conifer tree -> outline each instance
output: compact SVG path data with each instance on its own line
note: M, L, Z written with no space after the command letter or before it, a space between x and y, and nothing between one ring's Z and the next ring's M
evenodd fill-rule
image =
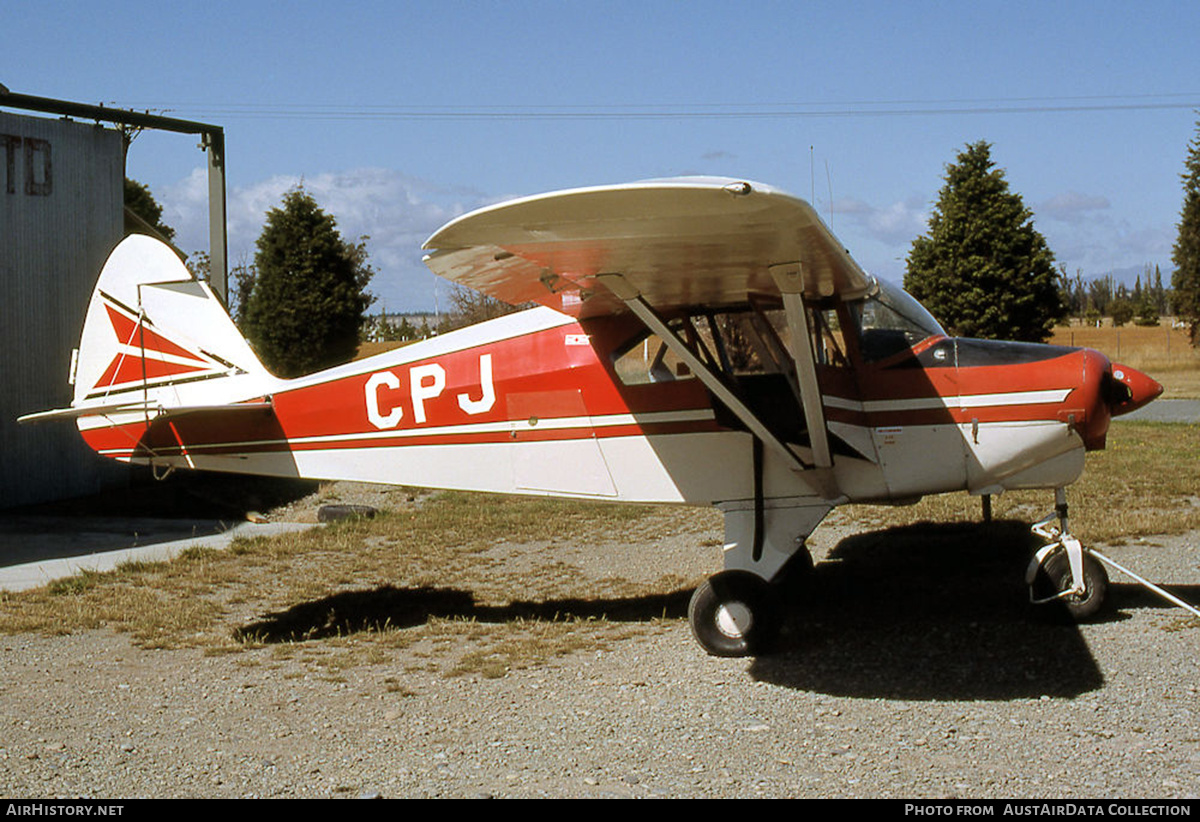
M267 368L280 376L291 377L309 373L352 359L357 350L365 312L373 299L365 290L374 272L368 264L364 240L353 246L342 239L334 221L302 187L285 194L282 205L268 212L266 225L258 239L253 272L247 272L248 282L238 282L245 299L237 312L244 332Z
M125 207L135 214L140 219L152 230L171 242L175 235L175 230L161 221L163 209L146 185L125 177L123 198Z
M1200 121L1198 121L1196 133L1189 145L1189 151L1185 166L1185 173L1181 175L1184 188L1184 197L1177 237L1172 254L1175 270L1172 276L1173 304L1177 315L1188 324L1192 345L1198 345L1200 333Z
M947 166L945 181L929 222L929 232L914 240L908 259L904 287L957 335L1042 342L1049 338L1055 321L1065 314L1053 256L1041 234L1033 227L1032 214L1019 195L1010 191L1002 170L995 168L987 141L967 145L953 164Z

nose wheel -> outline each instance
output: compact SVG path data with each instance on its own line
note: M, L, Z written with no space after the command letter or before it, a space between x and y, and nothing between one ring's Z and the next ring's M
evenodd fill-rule
M1030 599L1035 604L1060 603L1072 619L1082 621L1093 617L1103 607L1108 585L1108 575L1102 563L1068 531L1067 507L1064 489L1056 489L1056 511L1032 526L1033 532L1047 540L1047 544L1036 553L1027 571L1027 579L1030 589Z
M1060 602L1072 620L1083 621L1091 618L1101 610L1107 593L1108 575L1103 565L1085 550L1082 557L1082 584L1076 584L1067 549L1061 549L1051 554L1042 564L1031 586L1031 595L1034 602L1039 603Z
M1077 620L1084 620L1096 614L1102 606L1108 585L1107 566L1131 578L1138 584L1168 601L1200 618L1200 610L1094 549L1084 548L1067 530L1065 493L1059 488L1056 493L1056 512L1032 526L1032 531L1050 542L1036 553L1027 571L1031 602L1038 604L1061 601L1069 616ZM1051 524L1056 517L1060 521L1057 527Z
M695 639L711 656L736 657L755 654L767 649L778 633L781 619L781 607L776 593L767 582L753 573L739 570L729 570L715 574L698 587L690 600L688 612L689 622Z

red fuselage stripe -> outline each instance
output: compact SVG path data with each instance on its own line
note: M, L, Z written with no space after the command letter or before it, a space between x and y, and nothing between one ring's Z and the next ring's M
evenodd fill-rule
M226 414L219 410L172 417L170 426L152 422L148 436L142 419L116 426L87 428L82 433L94 450L114 456L152 453L177 454L183 442L192 454L218 454L332 450L358 448L547 441L676 434L723 430L712 417L714 402L697 378L625 386L616 374L608 355L630 339L628 318L608 317L581 323L569 323L408 362L378 359L365 362L366 371L275 392L271 410ZM956 368L827 369L820 376L828 421L866 427L957 425L1034 421L1065 421L1065 411L1092 407L1076 398L1085 352L1072 351L1062 356L1033 363ZM1042 394L1064 398L1055 402L1036 401ZM1013 394L996 393L998 385Z

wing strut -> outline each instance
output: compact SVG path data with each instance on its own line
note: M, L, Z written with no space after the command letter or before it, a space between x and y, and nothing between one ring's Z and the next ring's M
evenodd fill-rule
M712 370L707 363L700 359L643 298L637 288L632 285L620 274L601 274L597 278L641 320L653 333L657 334L676 356L690 367L700 381L746 425L748 429L767 445L785 458L792 469L798 471L810 470L814 467L806 463L767 426L741 400ZM824 434L823 419L819 431Z
M771 266L770 271L782 295L792 343L791 349L800 389L801 400L816 468L831 468L832 460L824 416L820 389L817 378L812 339L803 302L803 279L800 263Z

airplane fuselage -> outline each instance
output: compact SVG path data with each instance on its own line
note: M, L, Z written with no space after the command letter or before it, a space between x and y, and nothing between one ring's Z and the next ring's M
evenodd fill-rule
M213 470L370 481L510 493L551 494L637 502L714 503L751 497L756 472L751 434L736 423L698 380L665 369L658 378L630 378L619 370L627 360L645 360L652 352L623 351L637 328L626 315L577 321L542 307L410 345L306 378L278 380L269 394L270 404L235 415L201 410L156 422L140 412L82 422L84 437L100 453L117 459ZM1019 487L1061 487L1079 476L1086 447L1101 447L1108 416L1097 392L1107 359L1091 350L934 337L895 359L850 368L830 365L819 370L827 427L834 442L832 501L894 501L958 489L988 494ZM761 490L766 498L829 498L829 491L769 451L760 458ZM758 406L778 405L794 417L795 405L762 390ZM787 438L798 453L806 454L803 430ZM771 381L771 375L751 375L742 382ZM186 404L187 384L173 387Z

